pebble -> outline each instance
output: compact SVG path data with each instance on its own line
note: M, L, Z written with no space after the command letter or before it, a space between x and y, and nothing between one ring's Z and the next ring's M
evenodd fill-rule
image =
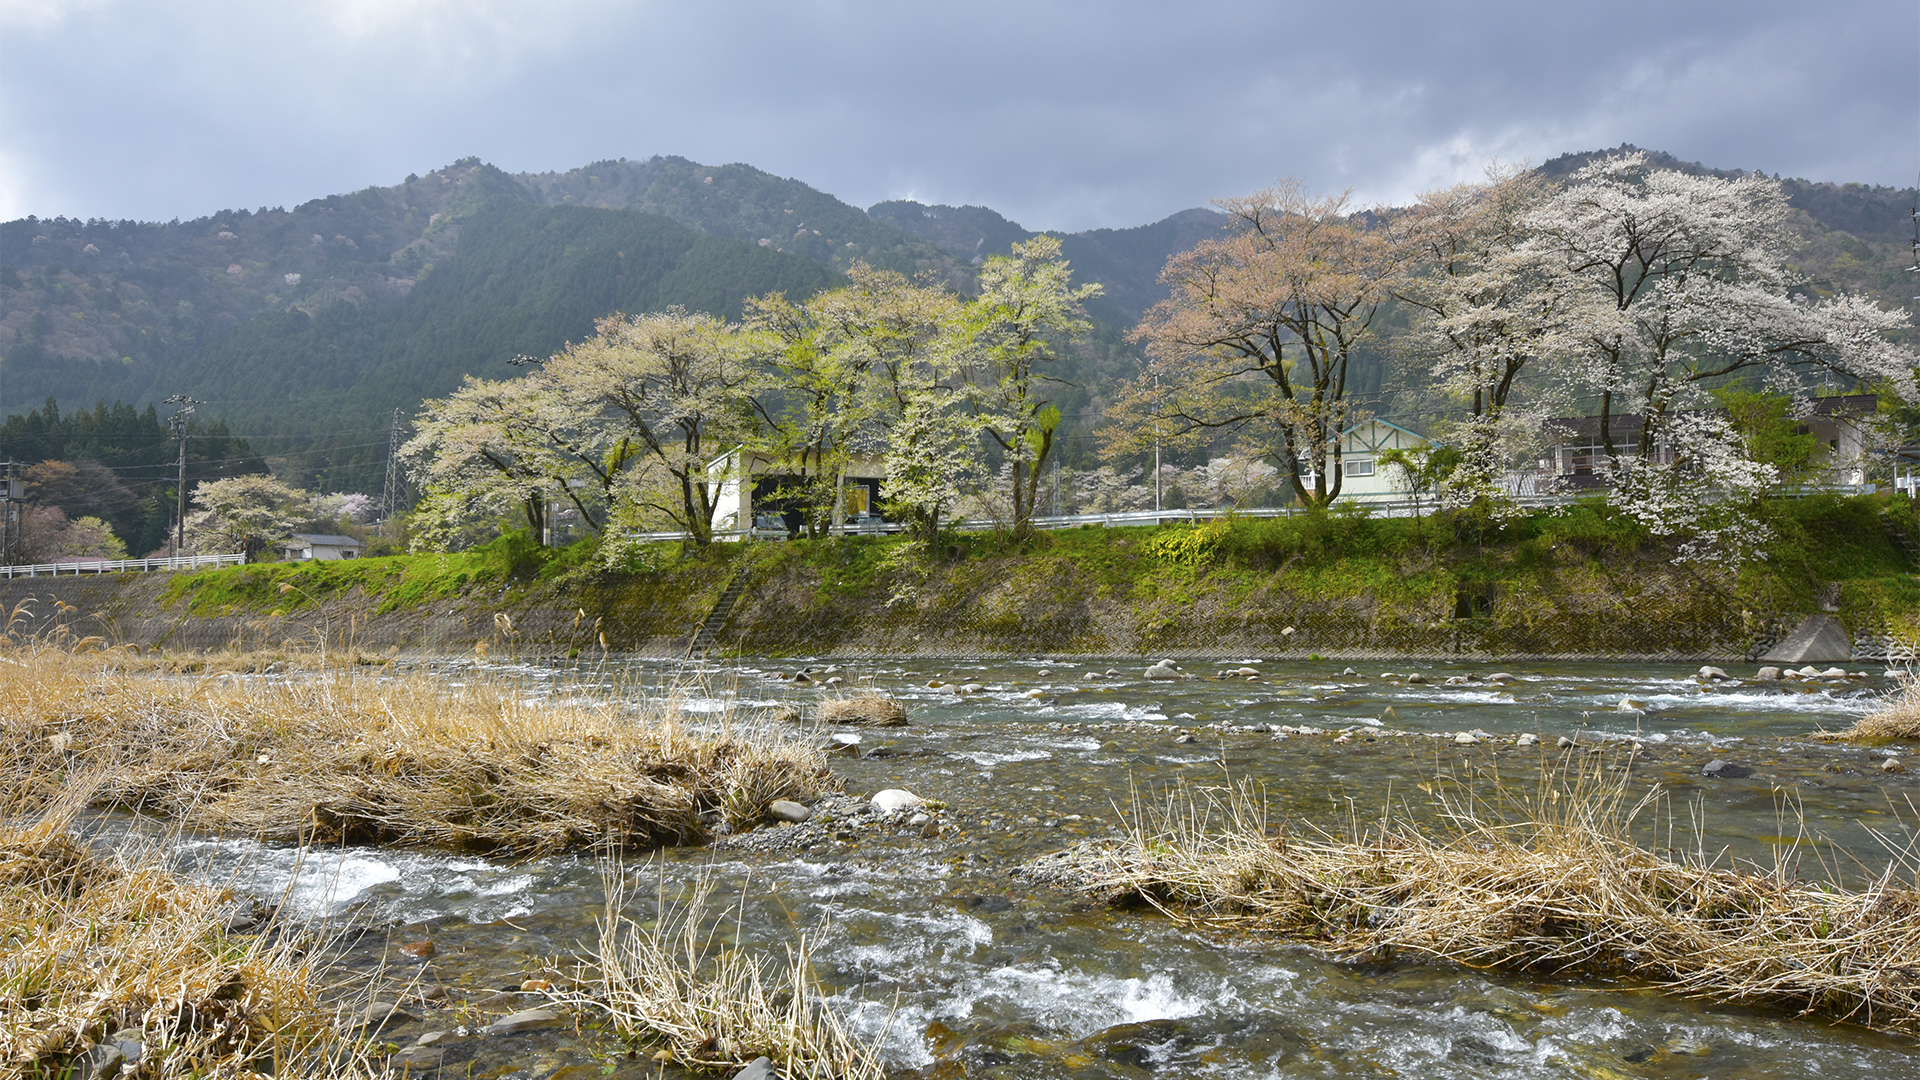
M559 1014L553 1010L544 1008L535 1008L517 1012L501 1018L488 1025L485 1031L491 1035L508 1034L548 1027L558 1023L560 1019Z
M768 814L776 820L795 823L804 822L812 816L812 809L802 804L791 800L779 799L771 802L768 807Z

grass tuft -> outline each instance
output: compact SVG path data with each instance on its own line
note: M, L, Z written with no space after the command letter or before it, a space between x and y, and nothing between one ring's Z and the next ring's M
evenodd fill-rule
M726 943L726 919L710 917L713 881L702 876L684 901L670 902L662 882L656 917L643 920L632 917L626 875L614 864L606 872L606 911L598 921L598 953L584 959L588 992L566 1003L584 1011L600 1011L623 1035L661 1045L664 1056L690 1068L734 1070L760 1056L768 1057L788 1080L877 1080L882 1073L877 1047L856 1039L826 1002L813 974L805 934L787 949L784 963L777 964Z
M1784 865L1770 873L1713 866L1703 855L1671 860L1637 844L1632 824L1654 797L1628 802L1625 778L1581 777L1544 777L1539 790L1524 799L1502 791L1496 801L1441 796L1438 827L1394 812L1340 835L1317 828L1272 828L1261 800L1248 788L1184 790L1153 811L1136 806L1130 831L1118 841L1089 841L1036 861L1024 873L1117 903L1145 902L1181 920L1308 941L1337 954L1386 959L1401 953L1473 967L1563 976L1628 978L1688 996L1723 1002L1775 1006L1886 1030L1920 1033L1920 985L1912 961L1920 952L1920 893L1886 871L1858 890L1801 880Z
M1876 745L1899 741L1920 741L1920 681L1906 679L1900 689L1884 699L1879 707L1860 719L1849 728L1836 732L1819 732L1811 737L1822 740Z
M320 1000L317 974L288 934L266 939L229 933L224 891L172 875L158 851L129 849L100 855L74 839L70 830L80 799L66 799L29 818L13 807L0 807L0 1021L0 1075L44 1077L87 1076L89 1051L112 1036L142 1043L141 1080L274 1074L345 1079L380 1074L357 1043L339 1038L333 1027L334 1011Z
M865 692L849 696L833 697L822 702L815 714L821 723L885 727L904 726L909 721L905 707L895 699L875 692Z

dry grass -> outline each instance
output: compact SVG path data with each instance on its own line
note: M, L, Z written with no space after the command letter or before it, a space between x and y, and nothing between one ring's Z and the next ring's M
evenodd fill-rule
M1873 745L1899 741L1920 741L1920 682L1910 678L1904 680L1900 689L1882 700L1881 706L1862 718L1849 728L1838 732L1818 732L1812 738L1828 741L1840 741Z
M1262 803L1246 788L1180 793L1152 813L1136 806L1132 831L1118 842L1088 842L1038 861L1026 873L1117 902L1142 901L1196 923L1268 932L1316 944L1338 954L1387 958L1403 952L1479 968L1586 977L1622 977L1711 1001L1777 1006L1887 1030L1920 1033L1920 893L1888 870L1857 889L1801 882L1784 861L1771 873L1715 867L1702 853L1675 861L1644 848L1633 837L1634 823L1655 801L1628 802L1625 778L1603 781L1597 775L1571 779L1549 775L1525 798L1501 792L1488 802L1466 793L1440 797L1438 827L1401 813L1349 824L1347 833L1270 827Z
M810 800L834 784L819 751L763 725L720 722L719 730L696 731L682 724L673 699L633 704L530 699L525 688L503 679L331 668L284 677L176 676L121 670L113 654L20 646L0 653L0 787L46 800L74 770L101 774L97 803L135 808L198 827L304 842L381 842L535 854L605 843L640 847L698 840L718 821L756 822L773 799Z
M97 855L70 837L73 800L24 820L0 807L0 1075L67 1076L90 1047L116 1033L135 1032L145 1048L140 1080L182 1077L247 1077L266 1073L343 1078L378 1074L356 1044L338 1039L332 1027L333 1012L319 1001L315 972L290 944L228 934L222 891L173 876L154 851Z
M622 1034L661 1045L667 1057L695 1069L735 1069L764 1054L788 1080L878 1080L882 1073L876 1046L857 1041L826 1003L812 972L805 935L788 949L780 966L721 942L727 935L725 918L710 918L712 881L702 877L686 901L670 903L662 884L655 918L642 921L630 916L626 876L615 865L606 876L607 909L598 922L598 954L583 960L588 970L581 982L592 991L567 1002L579 1010L603 1012Z
M888 696L873 692L864 692L847 696L833 697L822 702L815 715L821 723L883 727L902 726L908 722L906 709L900 702Z

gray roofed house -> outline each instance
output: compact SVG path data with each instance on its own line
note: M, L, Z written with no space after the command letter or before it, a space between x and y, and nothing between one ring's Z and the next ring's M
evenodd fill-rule
M280 543L280 547L284 558L289 561L322 561L359 558L364 544L350 536L327 534L296 534Z

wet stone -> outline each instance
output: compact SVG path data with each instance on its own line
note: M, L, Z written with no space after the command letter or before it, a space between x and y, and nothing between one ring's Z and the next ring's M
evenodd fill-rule
M489 1024L485 1030L492 1035L509 1034L553 1026L559 1022L560 1018L559 1014L553 1010L544 1008L534 1008L511 1014Z
M1714 759L1701 768L1701 775L1709 777L1725 779L1734 779L1748 777L1752 774L1752 769L1721 759Z

